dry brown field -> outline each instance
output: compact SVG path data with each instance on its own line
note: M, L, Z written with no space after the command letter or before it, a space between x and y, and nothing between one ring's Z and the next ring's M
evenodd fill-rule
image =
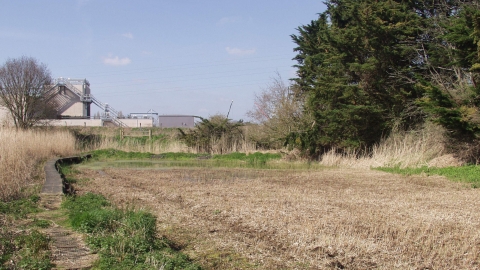
M366 169L270 170L223 168L182 168L140 169L107 168L96 170L79 166L79 179L88 179L77 186L79 193L92 192L104 194L115 203L124 207L147 208L158 217L159 233L173 240L179 248L208 269L480 269L480 191L458 183L453 183L442 177L402 176Z

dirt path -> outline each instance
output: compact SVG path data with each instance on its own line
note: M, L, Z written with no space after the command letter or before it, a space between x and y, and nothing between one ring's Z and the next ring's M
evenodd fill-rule
M66 215L60 208L63 196L64 195L42 195L41 197L40 206L46 210L36 215L37 218L39 218L50 221L52 225L45 229L40 230L49 236L51 240L52 262L57 266L53 269L90 269L93 263L97 258L97 254L92 254L86 245L81 234L78 233L59 224L65 223Z

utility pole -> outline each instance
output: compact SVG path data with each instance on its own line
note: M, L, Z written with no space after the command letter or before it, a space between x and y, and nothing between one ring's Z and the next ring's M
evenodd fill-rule
M230 106L228 113L227 114L227 118L226 116L227 120L229 115L233 102L233 101L232 99Z

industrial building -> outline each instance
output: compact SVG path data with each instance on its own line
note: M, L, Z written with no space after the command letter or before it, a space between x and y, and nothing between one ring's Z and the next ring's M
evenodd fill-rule
M108 103L103 103L92 95L89 81L85 79L60 78L54 80L47 94L47 102L55 103L57 110L57 119L52 119L48 120L48 125L61 126L106 126L135 127L192 128L195 126L195 120L196 116L188 115L160 115L152 110L145 113L131 113L126 117L124 117ZM4 125L9 123L9 112L0 106L0 124ZM103 111L98 118L91 115L91 104L98 106Z
M55 102L58 108L57 112L58 120L54 120L50 124L54 125L81 126L114 126L127 127L129 126L118 118L118 113L112 106L97 99L91 94L90 83L85 79L80 79L62 78L62 77L55 80L48 94L49 99L53 99L52 102ZM100 119L92 119L90 111L90 107L92 103L101 108L103 112Z
M195 125L195 118L199 118L197 116L187 115L162 115L158 116L158 126L164 128L193 128Z

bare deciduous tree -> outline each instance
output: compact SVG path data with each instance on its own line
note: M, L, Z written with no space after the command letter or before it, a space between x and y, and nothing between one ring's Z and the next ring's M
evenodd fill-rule
M260 94L255 94L254 103L254 108L246 114L262 127L262 134L256 135L260 138L252 138L255 140L264 140L268 138L269 142L263 142L269 144L283 141L290 132L296 131L299 126L302 113L302 100L295 93L293 86L285 84L279 73L276 73L276 77L272 78L272 83L265 88Z
M45 64L38 62L35 58L23 56L15 59L8 59L0 68L0 105L5 107L9 112L16 127L26 129L34 125L43 119L48 118L56 114L54 99L49 99L49 92L52 82L51 74Z

